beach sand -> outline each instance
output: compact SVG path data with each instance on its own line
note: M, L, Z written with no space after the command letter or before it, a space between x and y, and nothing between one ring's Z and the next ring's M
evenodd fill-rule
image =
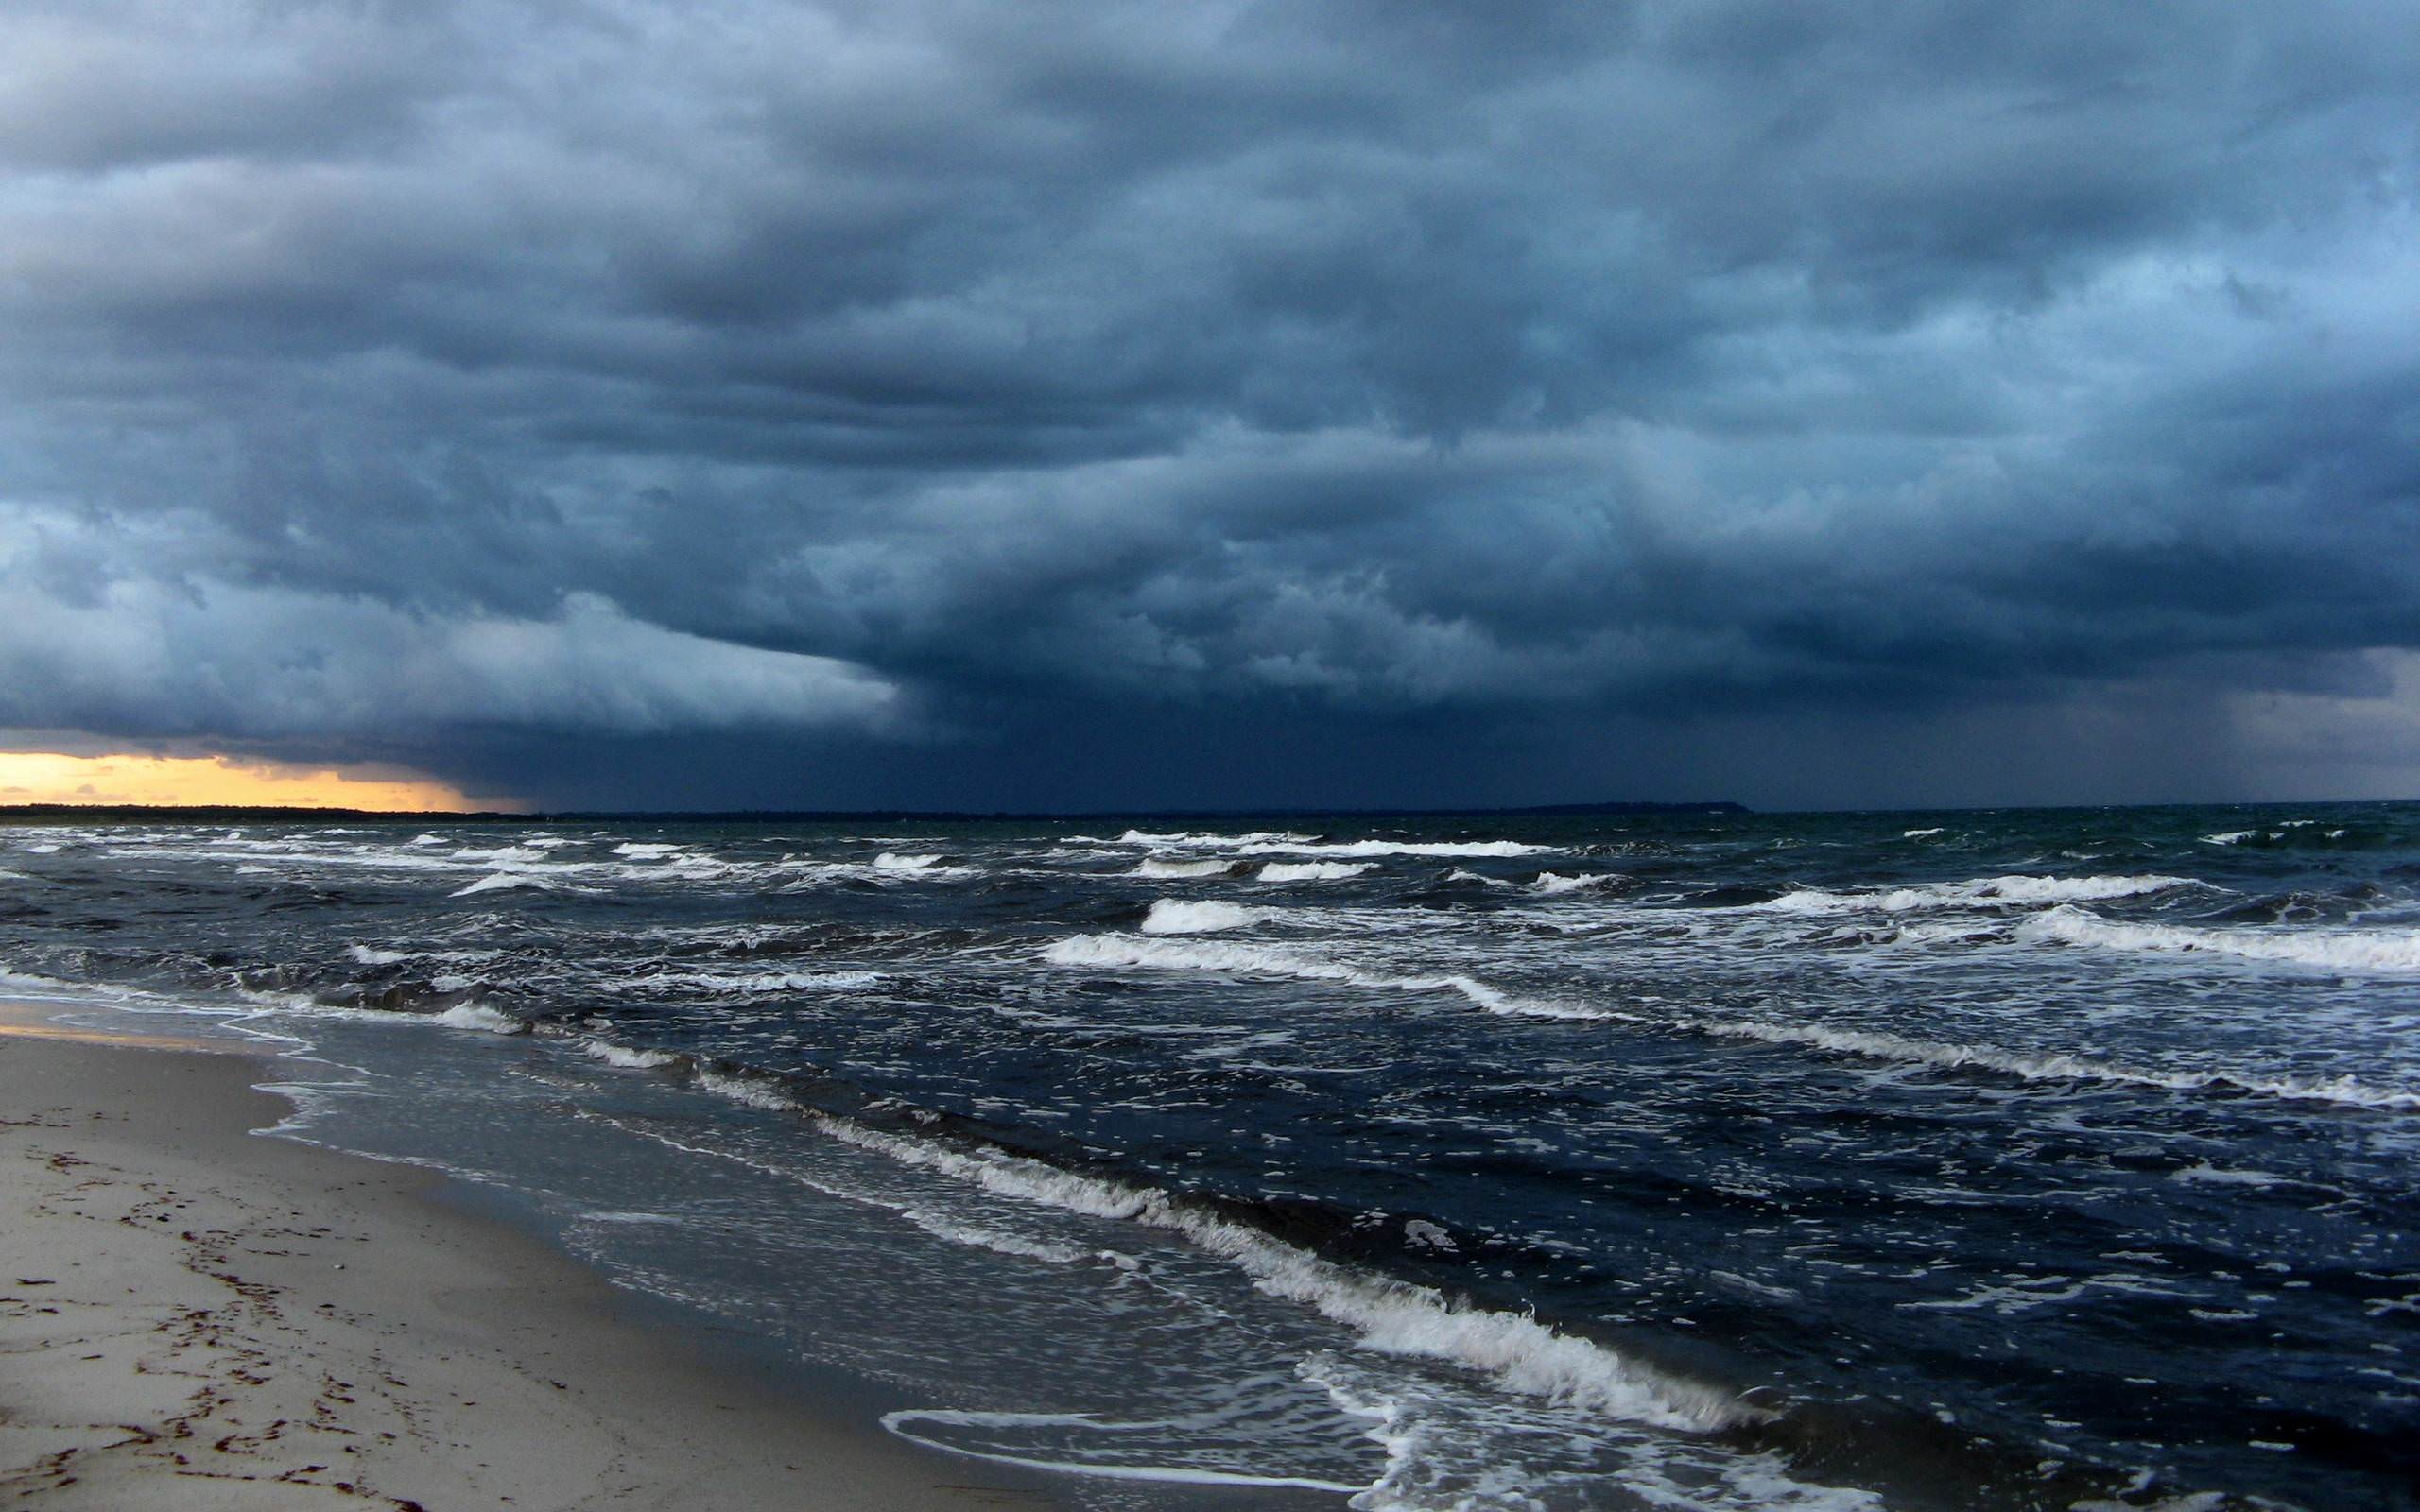
M252 1135L286 1112L284 1102L251 1088L263 1068L244 1057L147 1048L23 1028L0 1034L0 1500L38 1507L112 1509L469 1508L885 1509L1053 1506L1046 1486L995 1467L925 1452L835 1411L816 1412L775 1382L649 1323L601 1280L539 1241L436 1199L438 1176Z

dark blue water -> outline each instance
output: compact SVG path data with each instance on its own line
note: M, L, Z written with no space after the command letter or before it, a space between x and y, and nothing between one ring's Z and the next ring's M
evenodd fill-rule
M83 1010L207 1011L289 1049L300 1136L440 1164L549 1202L574 1244L610 1273L886 1383L900 1434L964 1452L1068 1469L1080 1501L1139 1506L1173 1481L1335 1489L1371 1507L2420 1506L2420 805L1528 820L1240 819L1218 823L888 826L43 827L0 834L0 965Z

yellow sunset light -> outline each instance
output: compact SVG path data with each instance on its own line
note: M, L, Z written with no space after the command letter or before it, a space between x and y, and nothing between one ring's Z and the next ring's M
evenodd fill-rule
M74 755L50 752L0 752L0 805L29 803L171 805L244 805L346 808L381 811L468 810L497 805L475 802L456 787L436 779L393 768L300 765L222 756L180 757L132 754Z

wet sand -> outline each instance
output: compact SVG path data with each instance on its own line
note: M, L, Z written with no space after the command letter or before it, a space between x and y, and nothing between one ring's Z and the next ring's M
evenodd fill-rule
M438 1176L256 1136L287 1108L251 1087L262 1068L245 1057L130 1045L24 1027L0 1035L0 1500L45 1508L145 1509L454 1508L812 1509L819 1512L1053 1506L1048 1486L988 1465L926 1452L838 1413L816 1411L778 1383L649 1322L600 1279L538 1241L437 1199Z

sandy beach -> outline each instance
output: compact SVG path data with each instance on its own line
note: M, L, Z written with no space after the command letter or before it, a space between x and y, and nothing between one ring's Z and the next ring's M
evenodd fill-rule
M840 1420L641 1319L600 1280L541 1243L433 1198L436 1176L252 1135L285 1114L284 1103L251 1088L262 1068L244 1057L125 1045L48 1028L0 1034L0 1496L18 1505L107 1509L467 1508L895 1509L1050 1506L1050 1498L981 1464L926 1453L862 1423Z

